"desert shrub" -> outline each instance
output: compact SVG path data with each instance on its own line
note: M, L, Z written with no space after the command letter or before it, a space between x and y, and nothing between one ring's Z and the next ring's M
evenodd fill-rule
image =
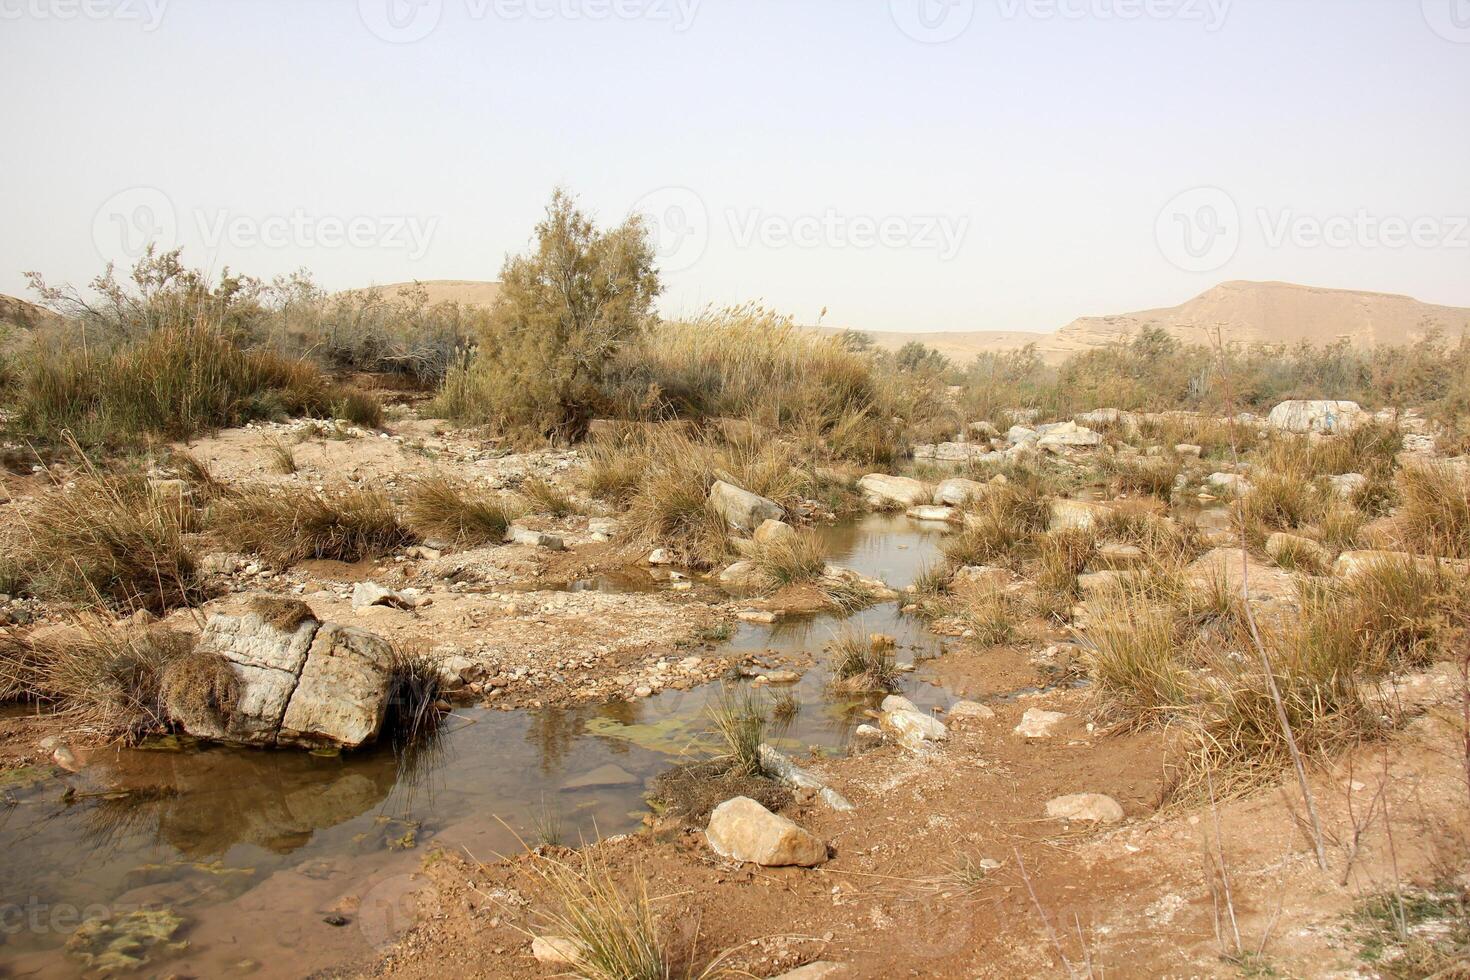
M0 703L16 701L48 700L50 693L46 680L50 659L45 648L36 646L29 637L9 630L0 633Z
M140 476L112 476L89 469L69 487L57 488L41 496L33 508L23 516L26 578L37 596L85 604L101 604L124 613L142 609L159 615L177 607L193 605L202 598L202 585L194 552L184 538L190 516L187 505L175 496L159 492Z
M1182 469L1182 462L1175 456L1144 457L1117 456L1109 459L1104 467L1111 472L1114 492L1147 494L1168 499L1172 492L1174 484Z
M707 709L713 728L713 732L723 750L723 757L730 764L727 771L749 776L765 776L759 749L764 740L769 723L769 710L763 700L748 688L742 688L737 691L725 690Z
M1271 556L1275 563L1283 569L1302 572L1309 575L1325 575L1330 569L1330 561L1320 546L1308 539L1292 535L1280 543Z
M593 441L584 452L586 465L579 475L579 484L591 496L617 503L625 502L637 489L642 481L644 460L641 455L611 441Z
M1099 516L1094 525L1096 538L1137 546L1151 565L1174 567L1184 564L1198 556L1204 549L1198 529L1191 525L1179 523L1165 516L1141 509L1118 506Z
M1289 472L1269 471L1252 473L1250 490L1240 499L1232 512L1236 526L1244 529L1247 540L1253 547L1260 547L1271 532L1296 530L1313 522L1326 512L1328 503L1326 496L1310 483Z
M1449 654L1460 632L1455 613L1470 599L1470 587L1453 572L1422 567L1409 562L1387 560L1374 562L1348 579L1305 589L1299 627L1302 649L1321 661L1342 666L1362 676L1377 677L1393 671L1421 668Z
M518 489L518 494L534 512L548 514L554 517L563 517L580 512L580 508L574 500L565 492L543 479L533 478L523 482Z
M169 463L188 487L191 495L202 503L230 496L235 492L229 485L215 476L206 462L190 452L183 450L174 450L169 457Z
M56 442L68 430L85 446L127 446L149 438L186 439L202 432L286 413L317 415L331 411L331 388L316 367L268 352L246 350L218 324L202 319L163 323L150 332L97 349L70 343L52 349L43 343L33 348L21 368L15 395L15 426L26 434Z
M778 440L726 443L712 436L692 436L676 427L654 427L598 452L607 454L595 466L604 476L612 472L638 472L636 486L615 489L627 506L627 522L633 534L649 544L666 548L687 563L703 566L718 562L729 552L728 531L722 518L708 502L709 490L718 479L790 506L813 486L813 475L797 468L793 447ZM623 457L617 463L607 462L613 456Z
M1358 546L1361 532L1367 520L1361 511L1350 505L1340 503L1329 507L1316 522L1314 526L1323 545L1334 551L1350 550Z
M232 548L258 555L283 566L309 559L331 559L348 562L384 555L415 540L412 532L402 523L390 499L381 492L357 489L332 494L297 488L278 492L256 489L219 503L210 510L209 529Z
M535 231L536 247L530 254L508 258L501 272L501 289L476 353L448 371L435 408L446 417L558 440L581 439L595 413L607 403L608 371L615 355L632 344L653 320L652 303L661 290L649 237L641 219L635 216L617 228L601 232L564 191L557 190Z
M1009 557L1030 543L1032 536L1044 532L1050 521L1050 502L1038 493L1035 485L1014 480L994 487L970 504L963 529L945 539L942 550L947 560L955 566L984 564Z
M359 388L348 385L338 385L330 389L327 394L331 418L341 419L366 428L377 429L383 426L385 417L382 404L376 396Z
M697 421L725 418L749 420L751 427L789 436L810 455L872 464L890 462L907 452L911 427L947 411L937 377L932 372L891 370L873 353L854 350L837 338L798 328L792 320L755 304L704 313L693 320L658 324L618 361L620 413L627 417L689 418ZM958 419L945 423L952 430Z
M1046 532L1035 536L1034 578L1038 610L1047 615L1064 616L1079 596L1078 579L1096 552L1098 541L1095 531L1090 528L1070 528Z
M1397 531L1405 547L1414 552L1452 558L1470 558L1470 471L1442 463L1420 463L1403 469L1397 477L1400 505L1395 517Z
M1242 661L1222 660L1217 663L1215 682L1192 734L1194 749L1186 765L1186 783L1202 784L1207 770L1225 786L1246 786L1274 778L1290 761L1288 744L1266 673L1258 658L1249 652ZM1298 749L1309 758L1321 758L1380 732L1380 713L1363 698L1350 664L1325 655L1310 632L1289 626L1264 636L1271 653L1275 686Z
M992 584L962 582L952 586L952 598L945 608L947 612L961 621L969 632L971 639L980 646L995 646L1011 642L1017 636L1017 623L1022 613L1021 604L1011 593Z
M592 849L583 849L576 859L581 867L550 857L533 855L530 867L556 905L553 910L540 913L542 931L565 937L574 950L574 975L591 980L700 980L717 975L719 959L697 970L695 948L676 949L673 940L662 933L648 889L648 880L639 869L633 870L631 886L620 886L609 866Z
M437 659L422 650L394 645L391 649L388 668L389 682L388 712L384 721L384 731L389 733L394 744L400 748L421 745L436 734L440 718L436 705L440 695L440 673Z

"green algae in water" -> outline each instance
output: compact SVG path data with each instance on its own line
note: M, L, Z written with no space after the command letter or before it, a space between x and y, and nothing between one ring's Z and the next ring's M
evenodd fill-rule
M15 769L0 771L0 794L5 794L27 790L46 781L51 775L50 770L37 766L26 765Z
M626 724L604 717L593 717L585 723L586 731L592 735L630 742L647 750L667 755L680 756L699 746L708 734L710 724L703 715L689 716L672 716L655 722Z
M175 942L171 939L183 924L183 919L169 909L141 909L113 918L91 920L82 924L68 940L66 946L67 953L85 964L88 968L106 973L134 971L150 962L157 955L168 955L183 951L188 942Z

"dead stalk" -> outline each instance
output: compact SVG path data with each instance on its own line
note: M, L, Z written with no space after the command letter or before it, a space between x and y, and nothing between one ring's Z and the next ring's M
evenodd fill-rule
M1318 867L1325 874L1329 869L1322 827L1302 756L1289 720L1275 676L1273 663L1260 634L1257 622L1249 602L1249 559L1243 496L1237 494L1233 503L1237 510L1237 524L1240 529L1242 576L1240 587L1242 606L1252 643L1261 661L1269 693L1291 757L1309 819ZM1227 361L1225 357L1221 328L1217 327L1210 336L1219 364L1228 419L1232 460L1238 473L1240 461L1237 417Z

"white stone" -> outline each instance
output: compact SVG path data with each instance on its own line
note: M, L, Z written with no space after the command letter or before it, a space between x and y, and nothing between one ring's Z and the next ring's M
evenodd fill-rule
M1055 728L1068 717L1062 712L1049 711L1037 708L1029 708L1024 713L1021 721L1014 730L1018 734L1028 738L1045 738L1053 735Z
M745 797L737 797L722 803L712 812L705 837L715 853L727 858L770 867L794 866L813 867L827 861L827 845L813 834L786 818L772 813L756 801Z
M768 520L779 520L784 514L784 510L774 501L724 481L715 481L709 492L708 499L710 504L725 520L730 527L745 531L752 531Z
M935 501L940 504L957 507L963 506L976 499L985 492L985 485L973 480L961 478L952 478L940 482L935 489L934 496Z
M1124 812L1120 804L1113 798L1100 794L1073 794L1052 799L1046 805L1047 816L1057 819L1092 822L1109 824L1118 822L1124 819Z
M898 505L906 508L928 503L932 495L932 491L928 484L911 478L874 473L866 475L859 480L858 487L867 495L889 505Z
M1349 431L1366 415L1356 402L1340 400L1290 400L1282 403L1273 408L1268 417L1268 424L1278 430L1300 434L1309 433L1335 434Z

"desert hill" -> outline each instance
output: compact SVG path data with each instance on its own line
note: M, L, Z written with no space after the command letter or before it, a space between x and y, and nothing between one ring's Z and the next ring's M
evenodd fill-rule
M1227 343L1254 344L1328 344L1343 338L1359 347L1408 344L1436 328L1453 339L1470 329L1470 308L1426 304L1405 295L1313 287L1280 282L1231 281L1220 284L1179 305L1128 313L1080 317L1053 333L996 330L911 333L894 331L864 331L880 349L894 350L911 341L919 341L963 365L979 353L1012 350L1033 343L1046 361L1057 364L1073 353L1125 340L1148 326L1158 327L1189 343L1207 343L1216 328ZM500 288L492 281L435 280L418 283L401 283L378 287L391 297L421 286L432 303L450 301L473 305L491 305ZM844 328L816 327L824 333L841 333Z
M404 296L420 288L424 291L431 306L446 301L472 306L492 306L500 288L500 283L493 281L463 280L425 280L427 281L396 283L373 287L379 289L388 299Z
M1255 344L1294 344L1305 342L1321 346L1345 339L1359 347L1407 344L1436 329L1454 338L1470 328L1470 309L1427 304L1404 295L1303 286L1288 283L1231 281L1215 287L1178 306L1115 315L1081 317L1054 333L1039 345L1044 354L1058 357L1125 339L1147 326L1159 327L1187 342L1207 344L1217 327L1226 343Z
M25 329L32 329L48 322L58 320L58 316L50 311L27 301L0 293L0 324Z

